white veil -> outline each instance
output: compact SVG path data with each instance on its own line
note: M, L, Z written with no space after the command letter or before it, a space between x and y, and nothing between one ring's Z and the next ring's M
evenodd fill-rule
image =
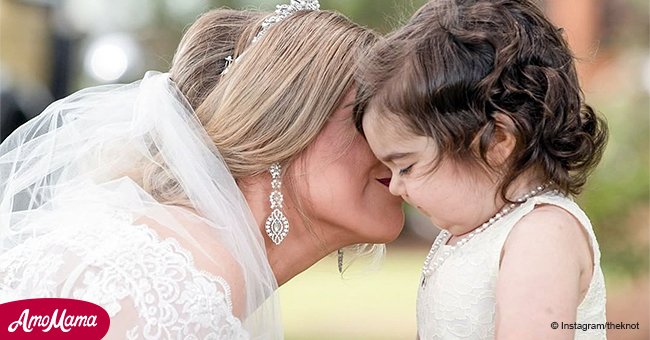
M234 260L243 279L231 287L234 295L243 294L241 318L251 338L282 338L279 311L274 293L277 284L267 260L262 236L249 208L227 167L183 96L167 75L150 71L142 80L129 85L111 85L85 89L51 105L40 115L18 129L0 145L0 255L23 242L26 238L47 234L55 224L33 223L36 219L67 209L73 209L91 218L96 209L115 209L126 211L137 219L142 217L155 221L170 234L188 244L193 255L201 255L209 260L211 274L222 275ZM153 191L176 191L185 203L175 205L155 199ZM156 181L143 173L150 167L162 168L169 179L162 185L147 185ZM182 212L208 227L195 232L185 219L180 219L174 211ZM215 251L214 244L218 245L219 251Z

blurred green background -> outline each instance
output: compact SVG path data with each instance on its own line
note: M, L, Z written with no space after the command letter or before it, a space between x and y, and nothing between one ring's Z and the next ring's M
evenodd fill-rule
M647 0L545 0L540 2L555 24L564 28L570 44L579 60L579 71L586 98L609 122L611 137L603 160L579 200L591 218L600 243L608 293L607 320L615 322L641 322L641 331L610 331L609 339L650 339L650 315L650 213L650 57L649 52L650 6ZM272 9L282 1L245 0L0 0L0 131L3 138L18 125L38 114L50 102L86 86L110 82L128 82L138 79L149 69L166 71L184 29L203 11L216 7ZM354 265L342 278L337 272L335 257L327 258L280 288L286 339L415 339L415 297L422 262L437 231L423 218L407 207L407 225L399 239L388 247L387 256L381 270L371 271L361 264ZM373 0L321 0L322 8L338 10L355 21L384 33L398 27L425 1Z

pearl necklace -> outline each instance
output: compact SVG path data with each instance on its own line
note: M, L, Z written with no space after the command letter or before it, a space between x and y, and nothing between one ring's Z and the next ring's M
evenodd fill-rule
M447 242L451 234L447 230L442 230L436 239L425 259L422 271L423 275L422 284L423 288L426 283L426 279L443 264L448 257L457 249L461 247L478 234L493 225L498 221L517 207L528 200L528 199L537 195L543 191L552 184L552 182L548 182L537 187L518 199L514 203L507 205L495 215L478 227L472 231L466 236L460 240L454 245L447 248L443 252L434 262L433 259L442 244Z

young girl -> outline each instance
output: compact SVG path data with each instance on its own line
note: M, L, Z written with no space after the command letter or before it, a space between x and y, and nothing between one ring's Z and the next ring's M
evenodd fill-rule
M534 339L605 338L605 291L598 244L588 218L570 197L580 192L590 171L599 162L607 137L606 125L583 100L571 53L558 28L554 27L537 7L527 0L435 0L422 7L407 25L376 46L365 62L359 78L362 85L361 102L355 116L358 128L362 128L373 151L392 171L391 192L402 197L442 229L424 263L417 304L418 334L421 339Z

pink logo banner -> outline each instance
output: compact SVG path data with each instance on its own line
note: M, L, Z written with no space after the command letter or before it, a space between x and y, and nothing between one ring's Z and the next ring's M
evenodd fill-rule
M54 298L41 298L16 301L0 304L0 339L101 339L108 331L110 324L110 318L107 312L101 307L95 304L81 300Z

